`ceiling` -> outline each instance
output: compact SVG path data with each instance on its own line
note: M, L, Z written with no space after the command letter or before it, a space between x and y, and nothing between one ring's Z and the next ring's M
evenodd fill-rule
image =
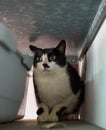
M65 39L67 42L67 55L69 55L78 56L81 49L84 45L84 41L88 33L94 19L102 0L10 0L0 0L0 21L8 25L9 28L11 29L17 40L18 45L18 49L19 49L24 52L28 52L29 50L28 48L29 44L33 44L39 47L45 48L52 47L56 46L61 39Z

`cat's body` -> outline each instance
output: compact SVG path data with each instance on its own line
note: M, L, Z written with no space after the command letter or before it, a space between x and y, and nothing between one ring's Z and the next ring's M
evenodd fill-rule
M62 40L59 45L55 48L45 49L39 49L33 46L30 46L30 49L35 53L34 62L33 78L34 82L35 91L39 108L37 112L38 116L38 120L41 122L48 121L57 121L62 118L63 115L69 116L70 114L77 113L83 101L84 95L84 85L75 69L68 63L66 61L65 53L65 49L66 45L64 40Z

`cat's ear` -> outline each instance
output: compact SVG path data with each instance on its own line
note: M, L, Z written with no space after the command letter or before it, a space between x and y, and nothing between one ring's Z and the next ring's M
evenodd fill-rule
M61 40L57 47L56 48L63 53L65 53L66 48L66 44L65 40Z
M35 53L41 50L41 49L36 47L32 45L29 45L30 50L34 53Z
M37 51L36 50L36 47L32 45L29 45L30 50L33 52Z

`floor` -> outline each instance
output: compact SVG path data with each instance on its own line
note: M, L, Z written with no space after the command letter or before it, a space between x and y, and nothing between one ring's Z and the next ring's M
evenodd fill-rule
M48 129L47 127L47 123L46 126L42 123L40 124L36 124L38 123L34 120L23 120L19 121L16 121L11 123L1 124L0 125L0 130L39 130ZM67 122L63 122L59 123L53 127L53 124L51 124L52 128L51 126L52 130L62 130L60 129L65 130L71 130L69 129L74 130L103 130L103 129L98 127L85 122L79 121L71 121Z

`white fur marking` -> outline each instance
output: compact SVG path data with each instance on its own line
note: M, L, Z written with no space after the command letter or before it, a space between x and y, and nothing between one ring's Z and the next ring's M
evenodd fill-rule
M47 54L43 54L42 57L42 64L47 63L48 65L48 59Z
M44 122L48 120L49 111L47 106L43 103L41 103L40 105L39 103L39 108L43 108L44 112L40 115L37 117L38 122Z

